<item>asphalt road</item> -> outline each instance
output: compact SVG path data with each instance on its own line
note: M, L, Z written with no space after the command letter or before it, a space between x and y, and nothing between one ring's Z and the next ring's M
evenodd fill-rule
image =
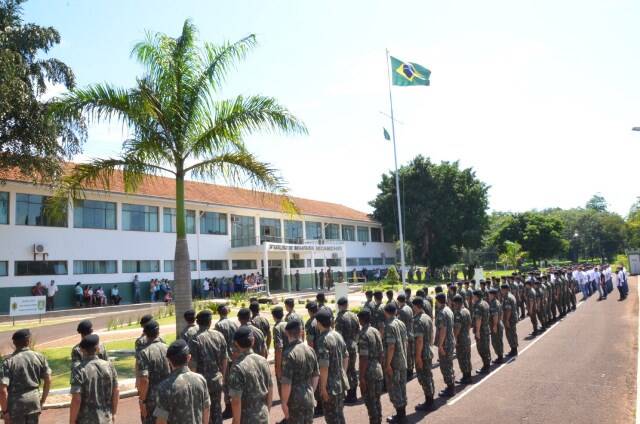
M531 339L527 337L531 329L528 319L519 322L520 355L502 366L493 368L492 373L482 379L474 376L475 384L457 388L458 394L452 399L436 398L434 410L426 414L414 410L415 405L423 401L421 389L416 379L408 383L407 423L425 423L465 422L477 424L490 423L599 423L633 423L635 418L638 341L638 293L637 278L631 280L631 292L627 300L618 303L615 291L606 301L598 302L594 296L582 304L572 313L538 337ZM124 423L139 422L136 397L121 400L117 422ZM365 406L360 404L345 407L346 420L350 423L368 423ZM44 411L40 423L68 423L68 409ZM276 393L270 421L276 423L283 418ZM393 414L393 409L386 394L382 399L384 417ZM434 372L436 392L445 387L438 368ZM474 345L472 359L474 368L479 368L481 362ZM324 423L324 418L315 418L314 423ZM460 377L456 362L456 378Z

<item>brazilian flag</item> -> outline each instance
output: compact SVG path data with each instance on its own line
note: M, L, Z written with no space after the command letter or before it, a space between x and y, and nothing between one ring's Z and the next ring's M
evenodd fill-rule
M429 78L430 78L431 71L424 67L418 64L409 62L404 62L392 56L390 58L391 62L392 84L396 86L416 86L420 85L429 86L430 84Z

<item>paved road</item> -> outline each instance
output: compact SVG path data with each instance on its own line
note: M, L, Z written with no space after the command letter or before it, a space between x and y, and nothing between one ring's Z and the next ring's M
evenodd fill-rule
M409 423L471 422L475 424L512 423L561 423L576 422L606 424L634 422L636 399L636 382L638 339L638 304L637 279L633 279L629 299L618 303L614 292L607 301L599 302L593 297L542 335L532 339L525 339L531 328L528 319L518 324L521 356L500 367L494 367L493 372L483 379L476 378L475 385L458 388L458 394L450 400L436 398L436 409L427 415L415 411L414 406L422 401L421 389L415 379L407 384L409 404L407 411ZM121 400L118 422L137 423L137 398ZM346 422L363 423L368 421L364 404L345 407ZM68 410L51 410L44 413L41 423L64 423L68 421ZM271 414L271 423L283 419L277 399ZM383 412L386 416L394 413L388 397L383 395ZM436 391L444 387L440 371L434 368ZM472 360L476 369L481 363L474 346ZM314 423L324 423L324 418L315 418ZM457 378L459 373L456 363Z

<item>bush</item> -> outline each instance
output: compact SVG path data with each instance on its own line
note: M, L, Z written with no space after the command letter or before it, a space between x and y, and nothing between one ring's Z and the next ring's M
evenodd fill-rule
M396 267L392 265L392 266L389 267L386 277L389 283L393 284L397 284L400 280L399 274L398 273Z
M363 308L362 306L355 306L350 309L350 311L357 315Z

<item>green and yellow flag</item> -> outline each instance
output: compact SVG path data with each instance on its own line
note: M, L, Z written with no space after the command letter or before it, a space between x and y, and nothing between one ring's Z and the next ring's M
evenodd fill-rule
M429 78L430 78L431 71L424 67L418 64L409 62L404 62L390 55L392 78L392 84L396 86L416 86L420 85L429 86L430 84Z

